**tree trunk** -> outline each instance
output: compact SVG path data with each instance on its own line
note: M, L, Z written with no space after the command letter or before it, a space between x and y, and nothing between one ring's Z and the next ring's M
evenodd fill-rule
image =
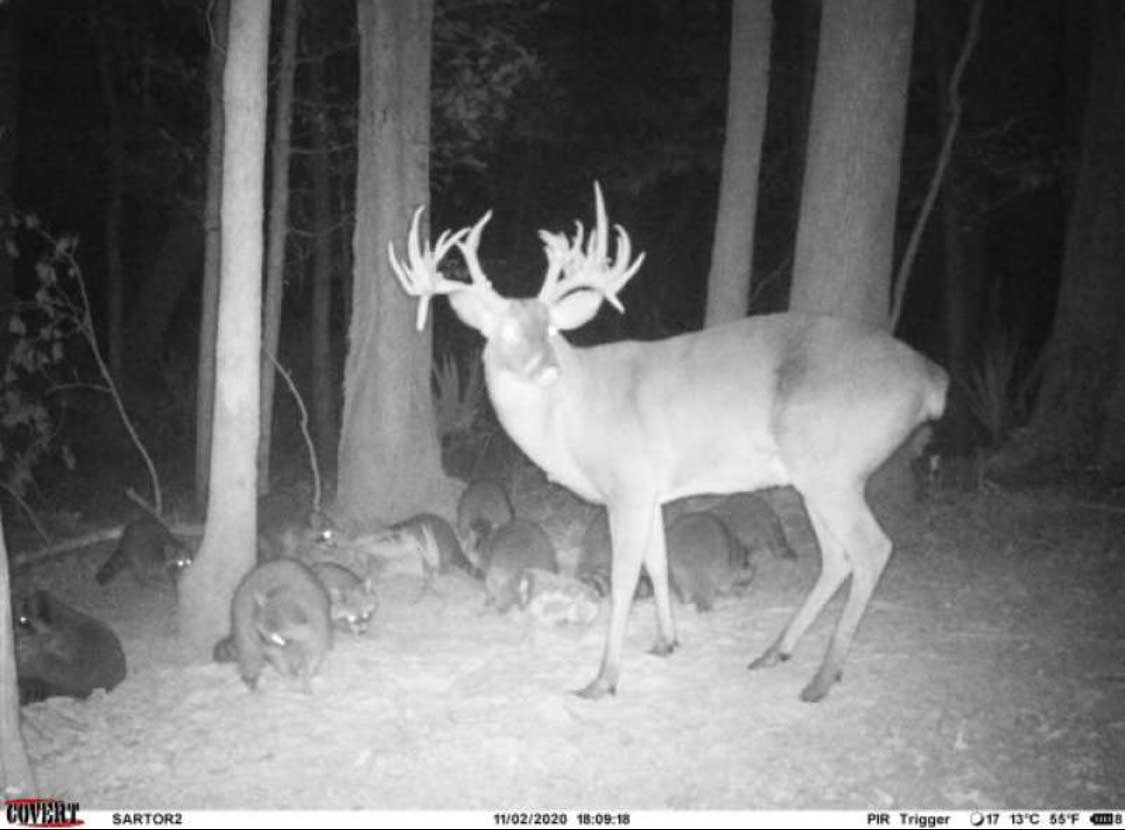
M770 87L764 142L766 146L785 148L773 157L768 210L761 212L758 219L759 226L755 248L762 269L769 269L752 288L750 309L754 312L779 310L788 303L792 274L792 262L804 174L812 94L815 77L821 5L820 0L788 0L774 5Z
M11 604L12 599L8 557L3 528L2 514L0 517L0 797L7 799L36 795L36 784L23 741L20 725L19 697L14 648L13 618Z
M102 15L94 24L96 38L98 75L108 121L108 191L105 210L106 278L107 317L106 322L106 349L110 372L119 384L122 379L124 300L124 270L122 260L121 231L124 195L125 160L125 141L123 117L114 71L114 49L108 29L112 24L112 16L108 1L103 3Z
M1125 334L1118 339L1117 371L1112 383L1106 406L1106 416L1097 451L1096 462L1107 479L1114 482L1125 482Z
M1072 464L1085 463L1103 456L1108 462L1119 456L1120 425L1125 394L1120 394L1125 284L1120 267L1125 260L1125 85L1120 81L1125 71L1125 6L1115 0L1099 0L1095 6L1090 70L1076 187L1067 233L1058 302L1051 337L1047 346L1044 380L1031 421L1037 450L1045 459L1060 459Z
M203 243L200 216L194 211L180 208L171 217L169 227L153 261L148 265L136 298L132 303L126 330L130 333L129 349L124 356L125 373L131 380L133 389L143 388L145 382L143 378L158 371L158 358L162 351L162 344L177 305L196 277Z
M955 151L951 157L942 191L941 205L944 259L945 312L944 317L947 351L946 367L952 377L967 380L970 376L983 339L982 316L988 279L986 249L981 229L970 222L976 210L970 177L960 154ZM965 29L970 11L965 3L944 3L933 9L937 103L942 134L948 130L951 117L948 90L954 67L965 36ZM945 420L951 437L950 451L955 455L966 455L975 444L976 422L968 405L962 384L954 383L950 388ZM990 85L981 85L978 94L964 100L964 130L979 122L974 113L989 111L986 89ZM968 72L974 71L974 65L970 64Z
M835 0L823 6L816 80L813 95L809 145L795 255L791 307L799 310L826 313L868 321L884 328L888 325L889 288L893 262L895 222L914 22L914 0Z
M793 192L794 220L798 211L803 182L807 155L812 96L815 83L822 4L820 0L789 0L783 5L796 7L789 12L795 19L797 31L795 40L792 71L798 74L788 91L792 94L788 113L792 140L791 157L789 167Z
M328 459L336 436L338 381L331 355L332 263L334 223L332 204L329 156L330 148L330 131L325 107L327 103L324 79L324 58L311 62L309 75L312 101L320 108L314 117L313 135L314 146L309 158L316 237L314 241L311 310L311 356L313 395L312 407L313 431L319 460Z
M402 246L412 209L428 202L429 110L432 0L359 0L358 9L360 40L360 89L353 301L344 384L345 395L339 452L337 514L348 523L369 525L426 509L450 511L456 488L442 471L430 383L433 341L430 327L420 334L414 330L415 304L400 288L387 261L387 242Z
M276 375L272 358L277 359L282 311L286 244L288 227L290 148L297 42L301 5L300 0L286 0L283 17L280 58L272 138L269 219L265 283L266 289L261 386L261 441L258 453L259 480L258 493L265 496L270 490L270 455L275 379Z
M754 245L759 173L768 93L772 20L769 0L744 0L732 4L727 116L718 212L708 285L704 325L710 326L742 318L748 311Z
M216 337L219 274L221 261L221 242L220 233L223 163L224 124L222 90L229 20L229 0L216 0L211 21L211 30L214 36L208 66L210 132L206 165L206 188L204 214L204 255L201 300L196 398L195 465L195 503L201 509L206 505L208 489L215 385Z
M270 4L252 0L233 0L230 7L229 45L223 88L225 119L221 233L222 257L218 322L216 399L212 448L210 494L204 538L194 565L184 576L180 588L180 632L185 645L193 655L210 654L211 645L228 627L230 601L239 578L253 567L256 557L257 500L256 496L259 429L262 243L262 206Z

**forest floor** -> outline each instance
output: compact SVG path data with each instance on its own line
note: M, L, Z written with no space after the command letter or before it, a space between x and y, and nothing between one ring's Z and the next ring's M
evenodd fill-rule
M268 671L258 692L248 692L230 664L189 664L177 658L175 599L121 579L102 590L91 578L110 545L41 563L21 578L110 623L124 644L130 673L121 686L83 701L59 698L23 707L24 733L42 793L80 802L83 808L672 809L1125 808L1125 511L1052 489L1020 494L993 489L979 494L938 497L892 528L897 548L866 616L841 682L820 704L802 704L797 695L819 664L841 603L839 596L818 620L791 661L770 670L747 672L747 664L771 643L814 581L819 559L799 502L787 490L770 493L799 558L759 560L756 581L742 597L722 599L710 614L676 606L681 648L668 659L648 655L656 627L651 600L634 604L618 695L592 703L570 693L592 679L601 656L606 616L588 628L547 629L516 610L504 616L483 608L483 588L466 578L443 577L437 591L418 596L421 583L399 574L380 584L380 616L365 638L339 637L309 697ZM544 521L565 563L573 562L588 510L568 499L520 504L516 511Z

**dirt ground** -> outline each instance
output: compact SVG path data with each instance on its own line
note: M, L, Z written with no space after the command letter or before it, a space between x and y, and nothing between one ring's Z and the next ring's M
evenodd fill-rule
M818 557L795 497L783 490L771 494L799 558L759 560L756 582L743 597L722 599L710 614L676 606L681 649L668 659L648 655L656 627L651 600L634 605L622 679L616 697L592 703L570 694L593 677L600 657L606 616L587 629L550 629L520 615L484 611L481 584L450 576L422 599L411 576L393 576L380 585L380 617L365 639L340 637L309 697L268 673L259 692L249 693L230 664L184 664L177 659L174 598L140 589L124 578L102 590L91 579L109 546L43 563L24 579L109 622L124 642L130 674L118 688L83 701L59 698L24 707L24 731L43 794L80 801L84 809L207 808L542 809L1125 808L1125 511L1058 492L993 492L937 499L892 529L898 546L855 643L843 680L821 704L803 704L796 696L817 668L841 602L834 600L787 665L749 673L746 664L773 640L816 577ZM578 508L536 505L563 557L572 562L586 516Z

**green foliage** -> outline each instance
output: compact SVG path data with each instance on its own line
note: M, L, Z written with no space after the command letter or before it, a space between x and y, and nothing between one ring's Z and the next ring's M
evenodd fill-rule
M998 332L989 337L980 362L964 383L967 402L973 415L987 431L990 446L999 446L1015 426L1025 420L1030 407L1033 384L1038 374L1033 371L1024 378L1020 378L1020 346L1017 338L1006 332Z
M435 13L434 35L435 71L431 103L435 114L432 126L432 165L437 185L446 184L458 167L478 171L485 169L488 156L503 133L503 127L510 120L513 97L529 81L539 76L540 60L525 44L529 17L535 12L535 4L513 0L487 0L487 2L438 4Z
M38 283L33 302L17 304L7 320L8 349L0 379L0 485L18 496L23 496L34 479L33 470L55 449L56 413L49 404L52 393L61 387L56 376L72 368L67 359L67 346L86 321L84 313L78 315L64 285L74 274L62 264L71 262L77 239L71 235L48 241L41 233L35 216L12 216L5 223L10 230L29 229L48 242L41 247L34 271ZM10 236L7 254L16 260L20 252ZM65 449L60 448L64 462L73 463Z
M109 394L120 418L147 467L152 484L154 510L161 513L162 503L159 482L151 459L128 416L98 344L90 312L90 301L75 255L79 239L73 234L54 236L44 230L34 216L14 216L9 219L10 228L27 230L38 254L34 272L39 283L32 302L17 305L7 329L14 339L0 384L0 444L19 447L0 459L7 467L0 467L0 483L20 497L32 479L32 470L45 456L54 438L53 419L42 401L69 388L85 387ZM67 356L67 348L75 335L84 340L101 381L93 383L80 381L78 366ZM73 460L63 448L63 460L73 467ZM11 435L6 423L12 423Z
M446 355L435 364L433 371L435 414L439 435L443 443L459 441L471 437L482 409L484 394L482 363L477 355L471 360L467 378L463 382L461 371L455 358L451 355Z

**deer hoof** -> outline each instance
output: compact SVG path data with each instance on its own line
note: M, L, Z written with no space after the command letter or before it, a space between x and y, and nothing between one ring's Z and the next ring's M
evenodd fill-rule
M748 666L748 670L754 670L773 667L779 663L789 660L791 655L781 651L775 643L769 647L763 654L751 662Z
M599 677L582 689L578 690L574 693L578 697L589 700L597 700L609 695L615 695L615 685Z
M665 657L670 656L678 646L678 641L673 640L670 644L662 639L656 642L649 652L652 656Z
M842 675L841 671L826 671L822 669L815 675L813 679L802 691L799 697L804 702L813 703L818 702L826 696L833 685L841 679Z

